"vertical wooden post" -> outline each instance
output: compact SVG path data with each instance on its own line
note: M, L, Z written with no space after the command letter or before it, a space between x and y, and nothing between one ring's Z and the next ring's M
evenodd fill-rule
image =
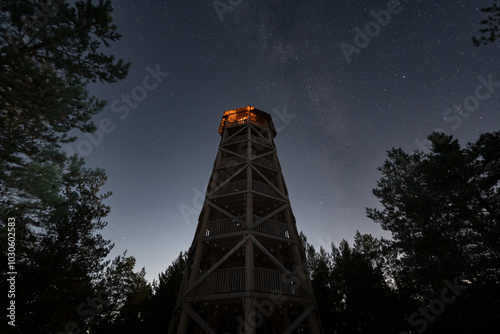
M315 312L313 311L308 315L307 320L310 334L319 334L321 333L320 329L318 325L319 320L317 317Z
M245 248L245 290L248 292L252 292L254 288L254 249L253 241L250 239L246 241ZM254 334L255 332L254 322L255 308L252 297L246 297L245 299L244 322L245 334ZM252 169L249 165L246 172L247 178L247 188L248 192L246 198L246 221L250 228L253 223L253 199L251 191L252 189ZM247 135L247 157L249 161L252 155L251 128L249 125Z
M175 334L175 329L178 324L179 316L179 312L177 312L173 314L170 322L167 334Z
M189 316L185 310L182 310L181 313L177 331L176 334L187 334L187 330L189 318ZM187 305L190 307L190 304Z
M202 256L204 248L204 242L199 241L196 246L196 250L194 258L192 267L190 271L190 276L188 281L187 288L188 289L192 286L197 279L199 274L199 270Z
M245 250L245 290L248 292L252 291L254 287L254 252L253 243L250 239L246 241ZM247 334L255 334L255 326L252 325L255 323L255 306L253 302L254 301L252 297L245 297L244 324L244 328L247 329L244 333Z
M288 303L285 301L282 305L283 321L285 328L287 328L289 327L291 323L290 310L289 303ZM278 261L282 264L284 264L284 261L283 252L278 252L277 257Z
M201 259L202 253L203 255L204 243L202 242L198 242L197 245L192 267L190 271L190 276L186 288L189 289L194 283L197 280L198 276ZM184 309L181 312L177 334L187 334L187 329L189 316ZM189 308L192 305L188 304Z
M290 325L291 324L290 309L289 305L285 303L282 308L284 324L287 329Z

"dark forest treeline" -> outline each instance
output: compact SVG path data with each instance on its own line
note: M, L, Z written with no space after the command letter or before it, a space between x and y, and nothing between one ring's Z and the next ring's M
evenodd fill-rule
M434 132L429 138L431 145L429 152L416 151L409 155L400 149L393 149L388 152L388 158L380 169L382 176L373 192L381 201L383 209L367 209L368 216L385 229L392 232L392 240L379 239L357 233L352 247L343 241L329 252L322 249L318 252L304 240L310 271L326 333L461 333L498 332L500 326L500 132L482 134L479 139L463 148L450 136Z
M0 246L1 275L0 290L3 294L11 289L8 272L15 271L15 327L8 324L9 318L5 317L0 326L1 333L121 333L166 332L185 268L186 254L182 253L151 285L145 279L145 270L135 271L135 258L125 253L112 260L106 260L113 245L100 234L110 209L104 202L112 193L101 193L107 177L103 170L86 168L83 159L65 154L61 146L76 139L68 136L73 129L92 134L97 129L90 119L104 108L105 103L91 95L87 89L88 83L97 81L111 83L124 78L130 65L100 50L121 38L112 20L112 7L110 1L101 1L94 5L91 1L28 1L6 0L0 2ZM462 147L451 136L435 133L428 137L433 145L428 152L406 153L399 149L389 150L387 161L380 168L382 176L374 193L381 201L383 209L367 209L368 216L393 234L391 241L357 233L351 246L344 241L328 250L316 250L302 237L311 277L326 333L460 333L497 332L500 324L500 132L482 134L476 142ZM499 1L495 0L482 31L484 37L477 44L493 42L498 36ZM15 231L15 261L10 269L8 235ZM2 297L3 310L7 309L9 301Z

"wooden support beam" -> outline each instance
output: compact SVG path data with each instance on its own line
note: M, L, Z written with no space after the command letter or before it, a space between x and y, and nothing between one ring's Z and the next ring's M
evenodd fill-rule
M274 235L263 232L256 231L252 231L252 234L255 236L263 237L268 239L272 239L292 244L292 243L296 243L296 241L285 237L279 236Z
M207 197L210 197L226 184L231 183L229 182L233 179L250 164L248 163L247 163L230 177L223 182L207 195Z
M287 269L264 247L253 235L249 234L249 237L254 243L256 245L276 264L286 275L291 274L291 272Z
M212 334L218 334L192 309L186 304L183 305L183 310L185 310L200 326L205 332L205 333Z
M244 221L233 215L217 205L209 201L207 201L207 204L211 206L228 217L245 226L245 228L249 229L249 225Z
M295 329L301 324L314 309L314 307L315 306L311 305L297 318L295 320L285 332L282 333L285 334L292 334ZM312 334L320 334L318 333L309 333Z
M240 247L247 241L250 235L249 233L248 235L244 236L242 240L237 244L227 253L212 267L204 273L205 274L193 283L195 284L190 285L186 291L185 294L186 295L191 291L204 280L214 271L235 252Z
M247 157L245 156L230 150L224 148L220 148L220 152L221 151L234 155L243 159L247 159Z
M277 209L270 213L264 217L260 218L256 223L255 221L252 225L252 228L254 228L272 217L278 213L289 207L288 203L285 203Z
M252 124L251 127L254 129L258 136L259 136L268 142L271 146L272 147L274 148L274 146L273 146L271 141L262 134L255 125Z
M230 136L226 138L225 138L224 142L229 140L234 137L236 137L239 133L244 131L246 127L242 127L242 128Z
M179 323L177 329L176 334L188 334L187 331L188 323L189 319L189 315L184 308L184 306L187 306L187 304L182 304L183 306L182 310L181 308L181 313Z
M310 313L307 318L309 328L309 332L312 334L319 334L323 332L322 324L317 316L317 315L314 311Z
M274 153L274 150L269 150L271 151L267 152L264 153L253 157L252 160L260 158L268 155Z
M255 170L266 182L269 186L270 186L285 199L289 198L285 195L284 192L283 192L270 182L267 177L262 174L256 167L252 165L253 170Z
M268 194L259 192L254 190L252 190L251 193L256 195L263 196L273 199L279 202L284 202L287 200L285 199Z
M252 240L248 239L246 243L245 256L245 290L248 292L253 291L254 287L254 255L253 244ZM245 334L255 334L255 327L250 324L254 323L248 320L255 315L255 306L251 297L246 297L244 300L244 322L250 326L245 326L246 329Z

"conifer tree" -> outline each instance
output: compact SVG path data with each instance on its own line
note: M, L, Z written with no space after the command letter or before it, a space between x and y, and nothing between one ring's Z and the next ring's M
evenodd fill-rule
M33 213L52 205L59 205L64 199L62 193L66 186L74 186L82 181L82 163L61 151L61 144L76 140L67 135L72 129L92 133L96 129L90 118L103 109L105 103L90 94L87 89L88 82L112 82L125 78L129 65L111 55L102 52L101 47L120 39L112 20L112 9L110 1L101 1L96 6L90 1L77 1L72 5L67 1L25 1L7 0L0 3L0 162L0 202L2 218L6 215L20 216Z
M92 82L114 82L126 76L130 65L101 50L121 38L113 22L111 2L102 0L95 4L90 1L5 0L0 2L0 228L3 237L8 217L16 218L16 294L18 325L13 329L20 333L51 333L85 330L86 318L79 313L95 312L87 302L96 299L96 278L102 271L112 245L98 233L107 225L104 220L110 209L103 203L110 193L100 194L106 178L104 171L85 168L83 159L76 156L69 156L61 149L61 145L76 140L68 135L73 130L92 133L96 128L90 119L104 108L105 103L88 93L88 84ZM6 258L6 248L2 240L1 257ZM0 271L3 275L6 269L3 265ZM4 292L5 279L0 285Z
M440 294L449 282L467 290L462 297L447 307L448 311L433 324L435 332L439 332L439 328L452 328L460 332L469 325L475 324L476 329L499 321L500 292L498 285L500 276L500 132L482 134L478 140L462 148L456 139L441 133L433 133L428 138L432 145L429 152L416 151L409 154L400 149L393 149L388 152L388 158L380 169L382 176L373 192L381 201L384 209L368 209L368 216L391 232L393 237L391 246L396 253L398 261L396 279L400 294L408 294L424 308L434 299L441 299Z

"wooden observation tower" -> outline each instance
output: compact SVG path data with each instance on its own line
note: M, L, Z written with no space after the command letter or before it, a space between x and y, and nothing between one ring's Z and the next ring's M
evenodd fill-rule
M322 332L312 287L306 269L304 252L301 245L273 139L277 134L270 115L252 106L225 111L218 131L222 137L193 242L189 250L187 266L168 333L173 334L195 334L199 333L222 334L287 334L298 333L321 334Z

